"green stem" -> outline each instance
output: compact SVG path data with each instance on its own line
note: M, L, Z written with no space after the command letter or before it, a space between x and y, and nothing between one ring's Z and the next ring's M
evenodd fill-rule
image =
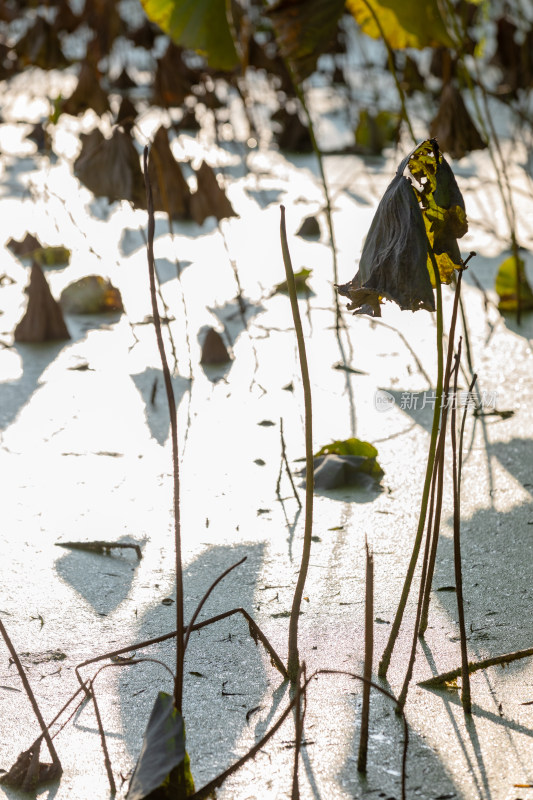
M383 653L378 670L378 675L382 678L386 677L392 654L401 625L405 608L410 591L422 541L427 513L429 496L436 450L442 402L443 384L443 316L441 282L435 257L428 241L428 250L435 277L437 302L436 306L437 322L437 353L438 363L434 413L428 457L417 531L412 553L399 602L386 647Z
M289 677L293 682L297 679L299 668L298 635L298 622L304 588L309 566L313 517L314 468L312 437L312 413L311 388L307 361L305 344L294 279L294 275L287 240L285 221L285 209L282 204L280 232L282 251L293 318L297 340L298 349L304 396L305 418L306 483L304 538L300 568L294 595L289 625L288 658L288 670Z
M392 48L388 41L380 21L373 7L367 0L362 0L372 16L387 51L389 67L397 88L402 110L402 116L407 125L410 134L414 144L417 144L417 142L407 109L406 104L405 95L398 77L394 60L394 53Z

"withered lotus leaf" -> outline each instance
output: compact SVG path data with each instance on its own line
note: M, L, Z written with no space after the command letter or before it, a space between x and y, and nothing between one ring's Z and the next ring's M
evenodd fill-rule
M450 154L451 158L460 159L470 151L482 149L488 147L481 137L466 107L459 90L453 83L449 82L442 89L439 108L437 114L430 124L430 135L438 140L440 148Z
M94 59L89 57L82 63L77 86L71 96L64 101L61 108L62 112L75 116L89 109L93 109L98 115L102 115L104 112L109 110L109 103L107 94L101 86L100 81L100 74Z
M179 164L174 157L170 148L167 129L161 126L155 134L150 153L148 172L151 184L155 211L164 211L172 217L177 218L190 218L190 207L191 193L186 180L183 175Z
M350 298L351 303L347 308L357 313L368 313L372 316L381 316L379 297L383 297L395 301L402 310L435 310L434 298L427 266L427 241L424 223L419 205L409 180L403 173L408 161L408 157L401 164L395 177L385 192L374 217L362 251L358 272L351 282L338 287L339 293Z
M299 84L315 70L318 56L327 50L335 36L338 21L344 9L344 0L277 0L268 10L282 55L290 62L296 80Z
M12 238L8 241L6 245L15 255L23 258L27 257L36 250L42 247L41 242L33 235L27 232L25 236L22 240L18 241Z
M55 27L42 17L38 16L35 21L17 43L15 50L22 66L36 66L42 69L62 69L70 64L63 53L58 35Z
M18 342L34 343L38 342L70 339L70 335L66 326L60 306L53 297L40 265L34 263L31 270L30 281L27 291L28 295L28 302L25 314L14 330L14 340Z
M201 359L201 363L205 365L213 365L226 364L231 361L231 357L221 336L214 328L209 328L206 333L202 346Z
M238 216L234 210L224 191L219 185L214 170L207 164L203 161L196 173L197 181L197 191L191 196L191 215L193 219L197 224L202 225L205 219L210 216L215 216L217 220L235 216Z
M121 200L128 200L141 209L146 207L144 181L140 166L139 155L129 135L116 127L110 139L106 139L98 128L87 134L81 133L82 149L74 164L74 173L79 180L97 196L107 197L110 201Z
M162 57L157 60L152 99L153 104L165 107L180 107L191 93L192 85L198 82L200 74L190 69L183 59L183 49L171 42Z

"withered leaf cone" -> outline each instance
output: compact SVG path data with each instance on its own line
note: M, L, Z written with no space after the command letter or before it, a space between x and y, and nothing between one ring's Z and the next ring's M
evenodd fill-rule
M214 170L207 164L203 161L196 173L197 181L197 191L191 196L191 215L193 219L197 224L202 225L205 219L210 216L215 216L219 221L225 218L238 216L234 210L224 191L219 185Z
M430 135L438 140L440 148L450 154L451 158L460 159L471 151L487 148L487 144L482 139L466 107L459 90L453 83L449 82L443 87L438 111L430 126Z
M139 155L129 135L116 127L110 139L106 139L98 128L87 134L81 133L82 149L74 164L74 173L79 180L97 196L107 197L110 201L121 200L130 200L137 208L146 208L144 181L140 166Z
M84 112L88 109L92 109L100 116L110 109L107 92L102 88L100 82L100 74L95 61L93 57L89 57L82 63L77 86L72 95L63 102L62 107L62 112L75 116Z
M25 314L15 329L14 336L15 341L20 342L33 343L47 341L70 339L70 335L66 326L60 306L53 298L41 267L35 261L32 266L29 285L27 290L28 296L28 302Z
M188 184L182 173L180 166L171 152L167 129L161 126L155 135L150 153L148 172L152 188L154 211L166 211L173 218L189 219L191 194Z
M338 287L339 293L350 298L351 304L347 307L355 313L367 313L373 316L381 316L379 297L383 297L395 301L402 310L436 310L431 282L427 266L427 238L423 219L419 205L408 178L402 175L410 157L406 157L402 163L379 204L364 245L357 274L349 283Z
M202 347L201 363L205 365L215 365L226 364L231 361L231 357L221 336L214 328L208 328Z

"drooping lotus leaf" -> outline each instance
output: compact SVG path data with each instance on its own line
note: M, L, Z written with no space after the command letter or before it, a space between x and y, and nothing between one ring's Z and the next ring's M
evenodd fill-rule
M300 83L315 70L317 57L327 49L335 35L338 21L344 9L344 0L277 0L267 11L272 21L281 53L289 62L297 82Z
M419 48L442 45L450 47L452 44L440 12L437 0L380 0L347 0L346 5L355 18L364 33L378 40L383 34L389 45L396 50L408 47ZM380 22L378 26L374 14ZM369 9L369 3L374 13Z
M351 303L347 308L357 313L368 313L372 316L381 316L380 296L395 301L402 310L435 310L433 293L427 265L427 239L421 211L409 179L402 174L408 162L408 157L400 165L398 172L384 194L374 217L362 251L358 272L351 282L338 287L339 293L350 298Z
M352 303L347 307L355 313L366 313L380 317L380 298L395 300L402 310L435 309L432 285L433 267L428 251L430 246L438 267L440 282L449 283L454 269L462 267L462 262L457 241L468 229L464 202L451 168L440 153L435 140L426 140L401 162L395 177L385 192L374 217L362 252L358 271L352 281L337 288L339 293L349 297Z

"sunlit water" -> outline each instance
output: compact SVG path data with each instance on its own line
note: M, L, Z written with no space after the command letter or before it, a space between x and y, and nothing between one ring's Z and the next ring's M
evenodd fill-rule
M316 495L313 550L301 621L301 653L309 666L359 670L362 659L365 537L376 554L376 661L386 640L416 526L432 408L408 408L402 400L404 393L423 395L436 370L434 319L424 311L413 315L386 304L383 319L390 327L344 313L336 334L332 259L315 157L289 157L273 148L267 129L258 144L250 135L242 110L232 98L232 113L214 140L214 119L206 110L201 133L172 138L174 156L197 167L203 158L215 168L239 217L200 226L157 217L155 251L163 313L173 319L164 334L178 408L182 537L187 617L217 574L246 554L249 560L218 588L205 611L206 616L242 605L257 619L282 657L286 656L287 622L300 555L304 520L282 468L279 497L275 492L281 465L280 419L289 461L302 500L303 398L289 300L272 289L285 278L279 243L280 203L285 204L293 266L312 268L310 296L300 301L311 372L315 447L353 435L376 444L385 474L381 491L340 490ZM69 266L45 271L53 295L87 273L107 276L123 293L124 315L67 317L70 342L38 345L13 345L13 330L24 311L29 267L3 248L0 296L0 399L2 499L0 613L20 653L61 651L67 659L30 667L28 674L48 721L76 685L72 667L84 659L174 629L175 606L160 602L174 594L171 442L167 404L151 315L145 244L147 213L91 195L71 173L81 133L98 122L92 111L77 119L63 115L53 130L54 157L39 155L25 134L49 112L49 99L74 88L75 75L28 71L2 90L0 243L32 233L46 245L64 245L73 251ZM468 623L486 635L469 640L473 657L531 645L519 622L527 612L531 579L531 482L531 321L518 328L502 319L467 274L465 297L474 361L483 389L496 392L498 408L517 411L511 420L468 423L463 502ZM413 687L408 708L412 743L409 771L410 795L479 797L504 796L509 785L531 779L531 717L518 704L531 700L531 665L523 661L505 673L475 677L476 729L484 753L466 731L455 693L448 700ZM288 701L280 677L248 636L246 623L232 620L193 637L186 667L185 715L193 772L200 786L250 746ZM398 794L401 728L388 704L376 697L367 783L357 776L359 685L346 678L322 678L310 691L301 775L302 796L337 798ZM341 282L350 280L376 206L409 142L378 160L339 155L326 158ZM146 664L101 674L99 695L115 776L131 771L156 691L172 687L162 668ZM478 251L471 269L494 302L493 277L506 252L506 225L489 156L483 151L464 158L456 168L471 224L461 249ZM56 739L65 772L55 797L77 799L107 797L106 777L92 710L87 706ZM288 721L266 750L220 789L220 798L290 797L294 734ZM6 769L39 733L6 652L0 659L1 766ZM454 594L434 595L427 650L416 660L415 681L459 664ZM517 203L519 240L531 245L532 184L521 168L526 151L504 142ZM323 147L341 147L349 133L333 98L319 83L310 91ZM143 560L116 552L109 557L58 548L56 542L96 540L140 542ZM199 361L205 327L214 327L224 336L233 359L227 368L204 368ZM453 583L450 492L446 493L437 587ZM134 133L140 150L169 115L146 105ZM389 677L394 690L401 684L414 610L410 609ZM319 214L321 240L310 242L294 235L309 214ZM151 652L173 666L173 646L164 644ZM395 399L384 413L376 402L378 388ZM502 725L495 697L514 725ZM252 87L264 104L270 102L264 86ZM237 278L247 307L239 313ZM445 289L446 320L451 310L451 293ZM423 113L416 130L426 137Z

